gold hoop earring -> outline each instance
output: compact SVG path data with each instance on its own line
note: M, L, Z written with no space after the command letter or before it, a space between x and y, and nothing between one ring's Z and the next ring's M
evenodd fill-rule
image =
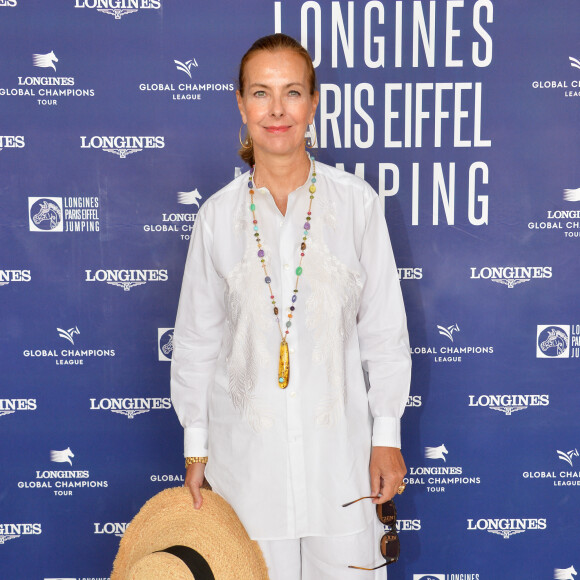
M242 140L242 128L244 127L244 123L241 124L239 131L239 141L242 148L246 150L251 149L253 145L251 136L247 133L247 134L244 140Z
M308 127L307 137L305 137L305 144L307 148L311 149L317 146L317 136L316 127L314 123L310 123Z

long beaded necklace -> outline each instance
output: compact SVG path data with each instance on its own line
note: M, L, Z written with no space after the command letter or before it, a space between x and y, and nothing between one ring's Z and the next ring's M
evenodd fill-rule
M281 338L278 377L278 386L284 390L289 384L290 372L290 365L288 344L286 339L290 331L295 310L295 304L297 300L299 279L303 272L302 263L307 246L306 242L309 235L312 204L316 190L316 170L314 158L308 154L309 158L312 163L312 171L309 188L310 198L300 249L300 257L299 264L296 270L296 281L291 300L292 304L287 315L288 319L285 324L285 330L283 331L276 299L271 286L271 279L268 273L265 258L265 253L262 245L255 211L256 207L254 199L254 183L255 165L250 169L248 184L251 202L250 209L252 213L254 234L258 249L257 255L265 274L264 280L269 289L271 302L273 306L273 312L279 328Z

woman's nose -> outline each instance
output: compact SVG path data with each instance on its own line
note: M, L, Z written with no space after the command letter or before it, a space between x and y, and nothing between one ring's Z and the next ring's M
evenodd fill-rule
M270 115L276 117L281 117L284 113L284 105L281 97L274 95L271 100L270 107Z

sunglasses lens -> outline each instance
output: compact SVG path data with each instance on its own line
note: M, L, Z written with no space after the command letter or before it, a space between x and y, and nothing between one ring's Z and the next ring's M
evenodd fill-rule
M393 532L389 532L382 536L380 546L382 556L388 561L397 561L399 557L400 553L400 545L399 538L397 534Z
M384 524L391 527L395 525L397 516L394 502L389 501L385 503L377 505L377 515L380 521Z

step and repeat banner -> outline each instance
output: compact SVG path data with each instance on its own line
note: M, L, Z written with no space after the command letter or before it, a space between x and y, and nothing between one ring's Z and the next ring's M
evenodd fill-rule
M174 323L188 241L198 210L208 197L245 169L237 154L240 119L234 99L239 58L257 37L280 30L300 40L310 51L320 76L316 158L365 178L383 199L407 310L414 368L412 386L403 423L403 446L408 469L407 490L397 499L402 559L387 570L391 580L450 580L573 579L579 570L580 456L578 361L580 354L579 262L580 228L580 3L576 0L398 0L194 2L190 0L0 0L0 293L1 331L0 454L0 578L9 580L108 579L121 535L145 499L166 487L183 484L182 432L170 403L169 378Z

